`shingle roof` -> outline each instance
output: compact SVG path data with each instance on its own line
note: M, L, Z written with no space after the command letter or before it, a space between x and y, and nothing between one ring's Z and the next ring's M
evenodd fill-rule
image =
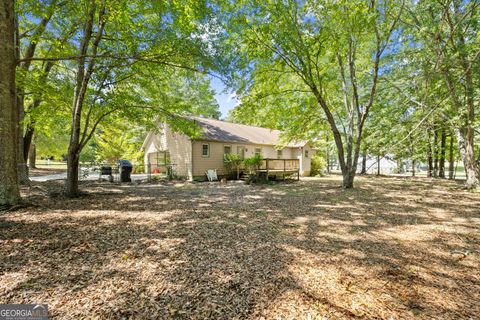
M196 122L203 130L203 134L200 140L217 141L227 142L246 143L268 145L274 145L272 146L280 145L280 137L281 131L265 128L234 123L208 118L195 117L193 118ZM288 147L299 147L304 146L307 142L296 142L287 144Z

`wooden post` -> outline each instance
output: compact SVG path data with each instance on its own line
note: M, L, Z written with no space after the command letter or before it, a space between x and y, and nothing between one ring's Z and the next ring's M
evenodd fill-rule
M286 170L286 159L282 160L284 161L284 167L283 180L285 180Z
M266 179L268 182L269 178L269 167L268 158L266 158Z

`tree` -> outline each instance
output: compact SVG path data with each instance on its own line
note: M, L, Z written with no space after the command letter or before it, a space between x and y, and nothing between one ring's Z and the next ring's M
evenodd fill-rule
M315 107L311 104L304 106L306 112L290 112L291 118L300 117L305 124L311 119L318 119L317 113L321 111L332 132L337 149L339 163L342 171L344 188L352 188L358 161L364 125L375 99L381 61L402 11L402 5L392 1L369 2L365 1L303 1L288 1L284 3L256 1L246 1L236 6L236 15L229 14L230 27L235 39L241 39L241 47L245 55L249 58L248 69L254 69L254 76L250 79L246 89L251 91L258 87L258 83L270 78L271 86L263 93L268 95L273 92L297 94L307 94L315 100ZM283 87L277 84L293 83ZM281 81L282 76L288 80Z
M17 122L16 101L15 96L16 92L15 69L16 62L15 53L15 23L14 0L1 0L0 3L0 105L0 147L0 206L13 205L19 202L20 198L18 184L16 156L17 152L16 138L17 136Z
M22 184L29 182L26 162L30 145L31 137L25 146L24 132L25 104L27 80L32 62L31 58L34 57L36 50L57 6L57 0L51 0L45 9L41 6L24 1L19 6L24 10L18 14L27 14L33 17L38 17L38 22L33 25L28 26L29 30L22 33L22 39L20 39L20 23L16 24L17 43L16 44L17 55L21 60L18 65L17 72L17 86L16 90L17 94L18 122L18 131L17 138L18 142L17 149L17 163L19 182ZM27 21L34 21L34 18Z
M467 177L466 186L470 188L480 187L479 172L474 143L476 123L475 102L478 98L478 91L475 87L479 80L476 70L479 64L480 50L480 44L478 34L479 8L480 4L476 1L447 0L438 2L424 1L412 1L408 7L408 18L405 23L411 28L412 42L420 46L425 54L436 58L435 64L436 70L441 77L447 89L452 109L449 119L452 123L455 131L459 149L464 165Z
M58 2L57 0L45 1L41 6L37 0L24 0L17 2L19 20L18 30L21 40L18 47L20 54L20 62L17 68L17 74L20 79L17 83L18 101L20 116L20 135L23 139L19 141L19 154L23 154L23 162L26 163L30 153L30 147L36 130L39 126L34 125L37 120L42 120L37 115L37 110L45 100L55 101L58 97L58 87L54 87L51 83L51 74L55 72L58 62L54 60L37 61L38 56L46 58L58 56L67 52L67 44L71 39L78 27L75 20L71 18L76 9L75 5L65 1ZM28 171L24 170L25 166L22 164L19 175L24 182L28 180ZM53 113L56 109L52 108L49 112ZM23 163L20 158L18 163ZM49 113L44 114L48 118ZM31 165L34 161L29 161Z
M94 134L97 127L103 119L116 111L131 115L136 108L155 109L148 97L141 95L139 90L129 84L138 68L146 68L145 63L162 65L166 68L178 68L198 72L210 68L216 54L210 43L198 37L199 32L205 33L204 27L209 27L197 20L205 14L206 6L198 6L189 2L181 3L171 3L167 6L148 5L141 1L135 7L126 1L113 4L91 0L86 2L84 24L78 35L80 45L76 54L75 77L70 140L67 159L67 194L74 196L78 195L78 174L80 153ZM127 95L129 101L136 104L126 103ZM137 24L139 20L143 21L141 25ZM166 111L160 107L158 111ZM153 32L155 39L151 39Z

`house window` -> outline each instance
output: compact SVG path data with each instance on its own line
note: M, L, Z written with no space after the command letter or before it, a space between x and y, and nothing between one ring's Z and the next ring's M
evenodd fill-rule
M232 152L232 147L228 145L225 145L224 148L224 155L229 154Z
M202 157L209 157L209 144L202 144Z
M255 156L261 156L262 150L261 148L255 148L255 154L254 152Z
M281 149L279 150L277 150L277 158L280 159L283 157L283 150Z
M304 154L305 152L305 158L308 158L309 156L309 151L307 150L305 150Z

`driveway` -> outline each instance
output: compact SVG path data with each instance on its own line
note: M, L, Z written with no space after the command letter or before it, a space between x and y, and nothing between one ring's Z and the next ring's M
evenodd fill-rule
M38 182L42 182L54 180L64 180L68 177L66 172L61 172L63 173L58 173L47 175L30 177L30 180ZM92 172L87 175L82 176L80 173L80 180L87 181L95 181L99 179L99 176L97 172ZM144 180L148 178L148 174L132 174L131 176L131 180L133 181L140 180ZM114 180L117 181L119 180L119 174L114 174ZM106 178L106 175L101 177Z

